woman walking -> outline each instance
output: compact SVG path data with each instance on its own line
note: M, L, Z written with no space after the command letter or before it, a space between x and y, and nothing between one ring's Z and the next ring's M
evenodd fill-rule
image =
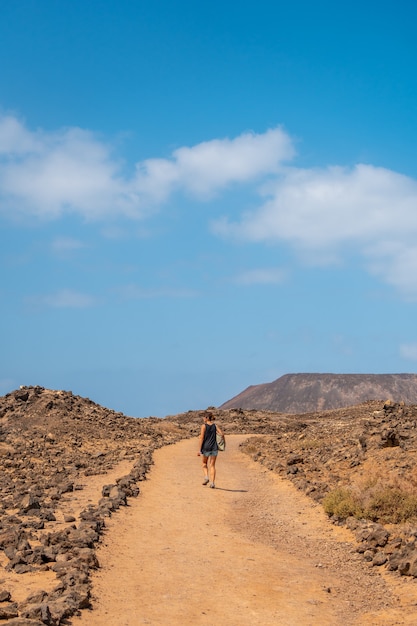
M204 476L203 485L207 485L209 483L210 488L215 488L216 468L216 461L218 453L218 449L216 437L217 432L224 438L224 434L219 426L215 425L215 417L212 412L207 411L204 415L204 422L201 428L199 443L199 450L198 455L202 455L202 467Z

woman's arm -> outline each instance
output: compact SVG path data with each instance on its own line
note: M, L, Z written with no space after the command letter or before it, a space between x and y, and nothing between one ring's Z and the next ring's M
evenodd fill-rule
M204 423L201 427L200 435L199 440L199 453L201 452L204 440L205 429L205 425Z
M216 429L223 438L224 440L225 438L225 437L224 433L221 428L220 428L218 424L216 424Z

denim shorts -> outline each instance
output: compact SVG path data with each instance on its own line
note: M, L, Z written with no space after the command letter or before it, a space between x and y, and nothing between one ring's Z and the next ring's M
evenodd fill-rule
M202 455L206 457L215 456L219 455L218 454L218 450L214 450L210 451L202 451Z

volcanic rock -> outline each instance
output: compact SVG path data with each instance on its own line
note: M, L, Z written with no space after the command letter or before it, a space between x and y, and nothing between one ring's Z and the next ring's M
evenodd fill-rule
M251 386L233 398L221 405L220 409L230 409L235 408L265 410L293 414L327 410L360 404L367 401L391 399L394 403L403 402L407 404L417 404L417 374L328 374L286 374L272 382Z
M37 387L26 387L0 398L0 549L8 563L4 569L0 608L7 612L10 626L63 625L78 610L89 607L91 591L90 572L99 566L96 549L105 531L107 518L139 494L139 488L153 462L153 450L199 433L204 410L189 411L163 419L127 417L66 391L55 391ZM319 504L333 490L350 484L352 480L363 475L368 476L370 467L389 480L399 481L417 474L415 459L417 447L417 406L378 400L333 410L289 413L244 408L220 409L210 407L226 434L236 433L248 436L242 448L252 459L291 481ZM373 566L386 568L404 575L417 577L417 527L410 522L405 528L391 523L390 530L374 519L363 520L333 516L331 522L345 524L357 533L358 551ZM19 575L25 588L25 572L33 571L42 583L44 572L57 577L54 586L17 604L7 590L7 575L10 570ZM102 477L97 500L79 507L76 513L64 506L81 496L89 476ZM130 471L124 466L123 475L116 479L106 475L122 461L131 461Z

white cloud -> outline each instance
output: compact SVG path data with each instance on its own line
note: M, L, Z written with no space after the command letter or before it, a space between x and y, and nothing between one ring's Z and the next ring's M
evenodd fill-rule
M402 344L400 347L400 353L403 358L414 361L417 361L417 343L411 343L407 344Z
M366 250L365 253L368 258L368 268L371 273L382 278L386 283L391 285L398 289L408 300L417 300L417 245L409 242L407 232L402 239L398 237L393 239L395 241L378 243ZM411 235L417 236L415 232L411 231Z
M215 232L223 236L258 242L286 242L294 247L307 262L334 263L346 251L353 250L361 256L368 271L377 275L411 297L417 295L417 182L413 179L383 168L360 164L352 168L333 167L307 170L288 168L273 181L264 186L260 193L267 199L255 211L243 213L239 221L231 222L226 218L217 221L213 227Z
M0 145L9 146L8 152L4 152L0 164L0 209L43 217L58 217L64 213L77 212L88 218L98 218L114 212L132 213L135 203L120 176L118 163L112 158L110 149L87 131L75 128L68 129L54 133L38 133L31 135L20 122L15 121L14 137L16 138L16 152L10 145L10 132L1 134L3 129L0 125Z
M173 191L180 190L202 196L208 196L233 183L244 183L277 171L283 161L293 157L294 151L290 137L280 127L261 134L247 133L233 139L217 139L189 147L177 148L170 159L149 159L137 164L134 175L129 177L123 174L120 161L114 157L111 147L100 140L91 132L77 128L67 128L55 132L31 131L16 116L0 116L0 212L34 215L38 217L55 218L67 213L77 213L88 219L100 219L121 214L131 218L146 217L155 206L167 199Z
M82 241L69 237L57 237L52 241L51 245L51 249L54 254L60 255L64 255L72 252L82 248L86 245Z
M64 288L54 293L36 297L31 299L31 304L37 307L64 308L71 308L80 309L92 307L96 303L94 298L92 296L70 289Z
M287 272L281 268L263 268L258 269L254 269L243 272L235 278L238 284L247 285L260 284L265 285L278 284L282 284L285 280L287 276Z
M116 291L121 297L127 300L149 299L164 298L191 298L197 296L199 293L195 290L187 288L173 288L169 287L151 288L144 288L135 284L131 284L120 287Z
M77 213L84 218L107 221L107 217L145 218L177 191L205 200L231 186L251 185L251 200L254 185L259 195L258 209L241 213L237 219L227 216L213 224L215 234L252 242L285 243L296 250L305 263L333 264L352 251L360 256L366 270L396 288L409 298L417 297L417 181L385 168L362 164L349 168L335 166L319 169L301 169L287 165L295 155L293 140L283 129L275 128L260 134L244 133L237 137L210 140L190 147L178 147L169 158L147 159L137 164L132 175L126 175L109 145L87 130L68 128L52 132L30 130L15 115L0 115L0 212L9 216L20 214L54 219L68 213ZM252 274L240 279L263 282L277 278ZM71 247L71 242L61 241L61 249Z
M9 156L13 155L15 157L20 154L24 154L36 152L42 149L42 143L38 138L38 134L28 131L18 119L11 115L0 116L0 156L4 155Z
M174 151L171 160L163 159L148 159L137 166L137 189L159 200L164 199L175 189L181 189L202 197L207 197L233 183L246 183L264 175L278 172L282 166L282 162L290 160L295 154L291 138L280 128L274 128L263 134L245 133L232 140L226 139L207 141L192 147L182 147Z
M254 241L288 240L303 247L320 249L324 246L332 247L336 244L363 241L373 242L383 236L403 235L412 229L415 235L417 231L417 181L383 168L378 168L368 165L358 165L354 168L330 167L324 170L304 170L289 168L276 180L263 189L263 194L270 196L258 210L243 215L240 222L233 224L223 221L219 228L226 234L233 234L243 239Z

